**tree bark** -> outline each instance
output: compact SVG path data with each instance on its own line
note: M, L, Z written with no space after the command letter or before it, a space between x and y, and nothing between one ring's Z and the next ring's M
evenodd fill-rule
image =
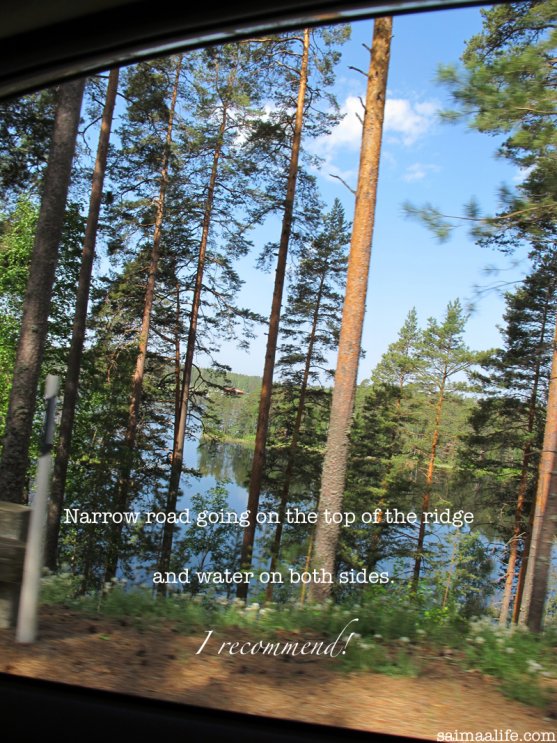
M249 524L244 530L241 554L241 568L246 571L251 566L259 501L265 458L265 454L276 352L280 320L280 315L293 213L294 200L295 196L308 75L310 34L309 29L305 29L294 127L281 231L268 333L255 443L248 498ZM238 598L246 599L249 586L245 583L239 583L237 591Z
M504 592L502 602L499 619L500 624L505 625L507 621L512 595L518 551L518 547L523 528L523 513L528 483L529 465L532 454L532 446L530 438L533 431L537 409L537 400L542 358L541 350L543 346L545 338L547 316L549 309L550 298L553 293L553 286L548 292L544 308L536 363L532 388L529 403L527 430L528 439L523 448L521 471L516 503L513 533L510 541L509 558L507 566ZM521 600L522 594L517 587L515 601Z
M534 517L534 504L531 509L523 547L520 569L518 576L515 600L513 605L512 620L513 624L518 624L520 620L520 616L525 580L527 572L529 557Z
M175 327L174 344L175 345L174 352L175 400L174 423L173 446L173 453L177 445L177 438L180 418L181 398L181 313L180 290L180 284L175 268L176 280L175 284L176 300Z
M92 271L94 262L96 241L111 128L118 84L119 71L117 68L110 71L92 181L88 215L84 239L76 299L75 313L65 382L59 434L48 513L45 565L52 570L56 570L59 532L68 465L71 450L72 434L78 390Z
M539 632L542 628L554 536L557 519L557 474L555 470L557 449L557 323L554 338L547 408L547 413L542 451L541 455L533 521L531 541L519 619L519 624L527 624L532 631Z
M26 503L26 479L29 462L29 450L39 377L48 327L48 318L64 221L66 204L85 82L81 79L61 85L58 91L56 112L50 151L43 186L41 203L29 273L9 403L0 469L0 490L3 500L18 503Z
M278 523L275 530L275 534L271 551L270 573L276 570L279 555L285 516L288 503L291 479L293 474L295 457L303 417L305 409L305 402L311 368L315 340L319 318L323 288L326 274L323 270L318 289L309 340L296 415L293 431L289 447L283 487L278 512ZM269 582L266 589L265 598L267 602L272 601L273 593L273 583Z
M175 110L182 63L182 55L177 60L174 85L172 90L167 129L162 161L160 187L156 213L152 248L145 294L142 322L139 338L139 344L132 384L128 421L124 445L124 459L118 485L115 511L122 512L127 511L131 481L132 457L136 442L139 410L142 396L144 373L158 265L160 254L160 244L165 208L165 200L168 183L168 172ZM105 581L109 581L115 576L120 549L123 524L114 524L114 528L106 566Z
M392 31L392 17L375 19L367 89L354 219L348 267L346 292L343 313L327 443L323 467L321 489L312 562L314 570L322 569L334 574L336 550L340 526L334 523L325 524L324 511L341 511L345 484L349 433L351 424L364 318L374 221L387 81ZM323 601L330 595L331 583L310 583L310 598L314 601Z

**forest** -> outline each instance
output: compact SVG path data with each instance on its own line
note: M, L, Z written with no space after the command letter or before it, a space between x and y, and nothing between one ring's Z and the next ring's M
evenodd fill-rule
M335 93L341 55L352 31L347 24L280 33L149 60L0 103L0 429L3 433L0 467L0 500L28 505L41 449L46 374L61 378L45 546L45 601L132 602L141 594L148 606L206 607L205 622L216 622L215 611L256 614L262 606L303 626L322 628L315 606L329 617L327 628L339 630L339 607L358 607L363 643L356 665L380 666L372 637L419 641L426 633L462 648L470 632L487 640L468 644L467 657L531 702L532 669L552 645L557 604L553 547L557 509L557 322L556 1L526 0L482 9L482 31L469 39L459 61L438 68L438 83L452 103L439 117L496 139L496 156L522 171L522 181L500 187L497 210L487 214L471 199L457 216L445 216L445 204L406 202L403 210L416 229L447 245L459 225L476 245L501 255L528 254L524 279L505 287L499 347L473 350L465 339L471 312L462 298L452 297L439 317L421 317L409 298L404 323L372 369L361 344L369 280L373 281L372 248L393 31L398 19L376 18L365 71L366 95L360 107L361 141L356 187L336 182L353 193L354 212L320 194L315 142L331 134L344 117ZM251 374L238 373L220 354L226 343L253 354ZM189 578L195 570L252 576L226 584ZM265 310L244 300L264 280L272 283ZM314 580L265 582L257 578L275 572L287 576L308 573ZM91 513L124 514L123 518L78 518ZM186 574L181 584L152 577ZM331 513L355 515L336 523Z

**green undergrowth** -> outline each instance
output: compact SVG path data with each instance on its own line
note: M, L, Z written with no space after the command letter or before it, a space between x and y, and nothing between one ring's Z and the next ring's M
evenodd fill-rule
M542 708L548 701L547 685L550 678L557 678L557 626L551 625L539 636L522 629L503 628L489 617L468 620L461 617L456 607L435 608L427 595L415 596L401 589L376 587L360 595L359 601L303 605L298 602L263 605L209 593L199 594L173 593L164 599L158 598L148 588L128 587L118 580L106 585L103 591L94 594L78 595L79 581L68 573L43 578L42 599L43 604L61 604L77 611L119 619L124 618L134 626L155 628L165 621L184 634L201 634L209 630L242 630L242 636L269 641L286 638L290 641L324 640L330 643L341 635L338 647L344 647L345 652L338 655L339 667L347 671L369 671L394 675L419 676L434 657L498 678L500 690L510 698Z

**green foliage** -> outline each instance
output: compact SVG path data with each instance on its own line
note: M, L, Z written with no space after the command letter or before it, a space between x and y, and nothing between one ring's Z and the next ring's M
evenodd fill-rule
M439 80L449 87L459 110L451 112L452 119L456 114L470 119L470 125L479 131L490 133L505 133L509 135L501 149L501 154L512 159L523 167L534 165L533 153L548 152L555 143L555 131L553 117L557 113L554 81L553 58L557 40L556 16L557 6L554 0L531 0L527 2L513 2L482 11L484 25L481 33L471 38L462 57L464 71L458 71L453 67L440 67Z
M557 216L557 186L555 161L557 100L555 83L554 52L557 41L555 20L557 8L554 0L503 3L483 12L483 31L470 39L462 56L462 66L451 65L440 67L438 80L449 89L455 108L441 114L449 122L464 120L476 131L505 136L497 154L523 169L524 181L514 190L505 185L500 192L500 209L498 214L481 216L478 206L471 201L460 217L447 217L437 208L427 204L422 207L405 204L406 215L419 219L441 242L447 239L454 226L463 220L471 227L471 235L482 244L494 246L507 252L513 251L521 240L531 244L533 253L539 252L552 233Z
M12 100L0 102L0 184L2 193L3 207L12 206L19 195L28 191L36 193L40 183L42 173L46 164L54 119L55 87Z
M4 224L4 231L0 238L0 431L4 430L5 421L17 345L22 308L38 213L36 206L27 198L21 198L13 213Z
M301 636L333 642L353 618L359 619L348 627L354 634L350 637L345 655L338 656L343 669L418 676L431 657L438 658L440 653L452 656L452 661L497 678L505 695L527 704L542 707L548 700L545 678L555 678L557 671L554 648L557 637L555 626L551 625L543 634L533 634L524 629L505 629L486 618L467 621L451 608L440 609L433 593L422 585L416 594L400 583L369 588L362 595L359 604L351 600L341 604L303 605L296 603L260 605L256 603L246 605L240 600L216 596L211 589L193 596L186 593L173 593L164 599L156 598L149 589L139 587L127 588L124 582L115 580L96 593L76 596L76 578L65 572L42 579L42 599L44 603L65 605L78 611L99 613L105 616L124 618L138 626L160 626L160 622L170 622L179 632L203 634L209 628L225 630L241 628L257 640L297 639Z
M548 676L553 677L557 672L557 665L554 658L555 628L551 627L543 634L534 634L520 628L513 631L494 624L485 618L471 623L466 650L466 661L469 666L500 679L502 691L509 697L527 704L543 707L547 703L549 690L543 679Z
M14 364L25 297L29 267L33 248L39 208L29 196L25 195L19 198L12 211L5 216L0 237L0 432L4 429ZM67 208L58 267L54 286L47 344L44 357L42 378L48 373L62 372L65 360L66 346L71 330L72 312L83 237L83 219L80 214L78 205L71 203Z
M444 491L450 492L461 439L468 429L468 416L474 404L466 395L470 389L463 378L484 355L469 350L463 341L466 319L460 302L450 302L442 322L430 317L424 330L420 329L415 310L410 310L396 341L391 344L372 373L372 384L364 390L352 429L344 508L360 516L362 512L396 507L400 510L419 512L430 463L433 435L437 431L433 486L433 504L456 507L459 495L446 496ZM382 559L411 559L415 552L415 541L411 529L380 520L377 524L362 524L359 517L357 523L341 530L339 561L344 568L372 568Z
M312 509L317 502L330 403L330 389L326 386L334 372L325 368L328 353L337 347L346 273L349 229L341 203L336 199L330 211L321 215L319 223L314 225L316 232L301 245L297 266L291 278L286 306L282 313L280 354L276 365L277 379L273 392L270 427L267 444L265 476L263 490L266 505L280 513L291 505ZM306 557L299 545L305 545L308 535L307 525L287 525L276 530L272 553L277 558L280 546L283 561L287 558L298 566Z
M234 442L252 442L255 438L261 383L261 377L241 374L227 370L223 373L218 374L210 370L202 370L202 376L206 383L207 392L215 418L213 425L207 427L206 434L212 439Z
M502 572L509 548L509 541L514 531L518 499L524 526L520 530L524 535L536 490L539 460L545 423L549 373L551 362L555 321L555 257L549 252L517 289L506 294L505 325L501 328L504 345L484 361L475 378L479 398L470 418L471 429L464 439L459 455L460 480L473 483L483 501L491 503L490 528L506 546L501 549ZM524 544L522 536L517 548L521 560Z
M467 618L483 614L487 609L487 603L495 591L495 587L492 576L494 566L490 550L477 532L463 532L458 528L445 536L445 542L436 561L434 556L430 557L431 567L426 579L435 592L440 609Z
M74 574L67 567L56 574L49 574L42 578L40 588L40 600L42 604L51 605L82 606L77 598L80 588L80 577Z
M241 527L237 524L218 523L214 524L208 523L202 527L198 527L194 520L200 514L225 512L229 511L227 491L224 484L220 483L204 494L194 494L191 498L192 524L185 527L183 534L177 539L173 553L172 564L178 571L190 565L194 576L196 571L210 570L223 571L227 569L234 570L238 563L241 538ZM193 582L187 586L192 593L196 593L203 588L200 584Z

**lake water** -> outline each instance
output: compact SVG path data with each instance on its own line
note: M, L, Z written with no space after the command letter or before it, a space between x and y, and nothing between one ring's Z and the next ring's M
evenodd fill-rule
M184 477L181 486L181 496L178 503L179 508L186 508L190 506L192 494L197 493L205 494L220 483L224 482L228 496L228 505L231 510L244 511L247 505L247 484L252 462L252 448L237 444L212 444L196 441L185 442L184 461L185 467L197 470L201 473L201 477Z
M192 497L196 494L206 495L219 484L226 490L228 502L226 508L239 514L247 508L248 492L247 488L252 461L252 447L236 444L209 444L197 441L188 441L186 445L184 455L185 468L198 471L199 477L184 474L181 483L181 495L178 501L178 511L192 507ZM491 602L496 604L500 600L503 583L500 579L502 572L503 543L490 523L491 519L488 511L482 509L480 492L479 501L472 498L471 493L455 494L459 501L458 508L474 512L474 502L478 504L479 517L472 529L477 533L492 563L488 581L495 589ZM471 531L469 526L457 530L448 525L427 526L425 546L436 553L438 580L442 585L449 580L450 566L455 538L460 540ZM396 573L402 578L412 578L413 558L408 557L402 560L385 559L380 561L375 569L380 572L387 570L391 576ZM268 548L261 550L263 527L257 527L254 563L265 569L268 563ZM141 565L135 565L135 582L152 585L152 571ZM403 528L402 532L406 537L417 536L417 526ZM446 483L442 487L445 507L449 495ZM186 527L177 527L175 534L177 540ZM192 567L190 563L182 567ZM420 507L416 502L415 509ZM557 562L556 554L553 563ZM258 561L258 557L266 558Z
M208 494L211 489L218 485L223 485L227 493L229 510L239 513L246 510L248 494L247 487L252 461L252 447L235 444L212 444L196 441L186 442L185 453L185 467L197 470L201 473L201 477L183 476L181 487L182 494L178 502L178 511L192 507L191 499L194 494ZM445 576L448 576L448 567L453 549L453 535L462 537L470 531L470 527L465 526L457 530L451 526L439 524L427 527L425 546L437 552L437 560L441 559L446 562ZM492 581L496 582L500 569L499 562L502 550L502 542L484 529L478 529L482 542L492 556L493 566L491 577ZM407 558L397 561L390 559L382 560L377 567L377 571L386 570L391 574L397 572L403 577L412 577L413 559ZM417 525L404 527L403 531L408 537L417 536ZM259 527L256 534L257 539L255 553L256 563L263 529ZM471 506L458 506L468 510L473 510Z

